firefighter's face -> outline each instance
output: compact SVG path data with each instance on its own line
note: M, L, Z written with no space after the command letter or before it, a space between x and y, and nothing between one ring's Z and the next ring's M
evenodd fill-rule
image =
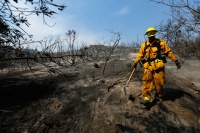
M150 36L152 37L148 37L150 43L154 41L155 40L155 36Z

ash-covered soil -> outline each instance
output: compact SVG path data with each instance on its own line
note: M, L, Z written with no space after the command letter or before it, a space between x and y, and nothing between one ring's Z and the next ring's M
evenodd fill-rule
M166 64L166 78L167 82L164 89L164 100L161 107L153 103L151 107L147 108L140 104L141 98L142 81L141 81L143 70L139 65L126 89L126 96L124 92L124 86L129 76L131 69L129 64L136 57L137 53L133 53L129 48L120 49L116 50L109 62L107 63L104 76L102 76L102 71L105 60L101 59L92 60L78 63L76 67L67 67L63 66L57 69L65 74L55 74L51 76L43 70L35 72L34 76L30 71L24 72L14 72L6 74L1 73L0 80L0 132L5 133L145 133L169 133L173 132L182 133L186 132L199 133L200 131L200 78L198 75L200 74L200 61L194 59L185 61L181 69L177 71L175 64L169 60ZM99 67L94 66L94 63L96 62Z

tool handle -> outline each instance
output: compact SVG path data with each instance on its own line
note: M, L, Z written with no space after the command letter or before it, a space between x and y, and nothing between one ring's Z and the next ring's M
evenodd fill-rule
M134 67L129 78L125 86L127 86L129 82L132 77L133 74L135 70L135 69Z

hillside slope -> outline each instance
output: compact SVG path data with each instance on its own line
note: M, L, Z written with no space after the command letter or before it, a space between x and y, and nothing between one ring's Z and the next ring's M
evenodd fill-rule
M200 132L200 85L199 68L200 64L200 60L189 60L182 64L181 70L177 71L174 63L169 60L166 66L166 78L167 82L164 89L164 103L160 106L153 103L151 107L147 108L140 104L141 98L142 81L141 80L143 69L138 67L126 89L126 96L124 92L124 86L131 70L128 64L135 58L137 54L128 49L120 50L118 48L106 66L104 78L101 74L104 63L102 59L83 62L79 64L75 67L67 68L63 66L58 69L66 75L56 75L49 77L44 76L39 80L33 78L31 81L27 82L24 77L27 77L28 73L17 74L13 74L6 76L1 76L0 81L0 114L1 118L0 123L0 132L45 133L78 133L82 132L93 133L132 133L145 132L149 133L172 132L176 132L180 133L187 132L191 132L196 133ZM98 64L100 68L94 67L94 62Z

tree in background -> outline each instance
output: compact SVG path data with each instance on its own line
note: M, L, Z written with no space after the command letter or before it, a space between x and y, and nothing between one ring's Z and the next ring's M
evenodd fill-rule
M31 49L26 49L22 46L26 44L30 46L36 43L46 46L46 41L41 42L37 41L31 40L32 35L31 35L25 31L22 27L25 25L29 27L31 24L27 17L33 15L41 16L42 14L42 17L44 24L48 25L48 22L46 22L46 17L52 18L56 13L56 11L63 11L65 7L64 5L56 4L55 1L51 0L20 0L22 1L16 0L0 0L0 50L0 54L3 55L0 59L1 60L0 65L1 69L7 68L8 70L9 66L16 66L12 64L16 64L18 65L24 62L31 68L30 66L30 62L38 62L38 57L47 58L51 58L49 57L45 57L43 56L44 52L40 55L36 55L38 51L31 51ZM11 56L9 58L5 58L8 53L8 48L10 49L9 51L15 51L11 53L16 57ZM23 2L30 6L22 7L24 6L18 2ZM57 40L50 45L56 44L57 46ZM45 47L43 51L45 51L50 47ZM51 53L51 50L47 51Z
M159 25L158 29L160 32L163 38L166 39L167 43L173 46L177 49L179 55L180 55L185 58L189 57L190 56L195 56L199 58L200 60L200 48L198 44L200 35L200 1L194 0L151 0L151 1L168 6L171 8L171 14L169 14L171 17L168 21Z
M50 9L53 7L57 7L57 9L61 11L66 7L63 5L59 5L54 3L53 0L24 0L24 1L27 5L28 3L32 5L33 8L31 9L26 8L28 7L20 7L20 4L18 7L18 0L12 0L14 1L6 0L1 0L0 3L0 28L1 26L0 33L0 44L8 45L12 44L16 46L17 44L19 48L20 46L20 42L27 38L26 37L25 35L27 35L30 37L32 36L23 29L22 26L23 25L29 26L32 23L28 21L27 16L34 15L42 15L44 23L47 24L46 20L45 22L45 17L52 17L57 13L54 11Z

